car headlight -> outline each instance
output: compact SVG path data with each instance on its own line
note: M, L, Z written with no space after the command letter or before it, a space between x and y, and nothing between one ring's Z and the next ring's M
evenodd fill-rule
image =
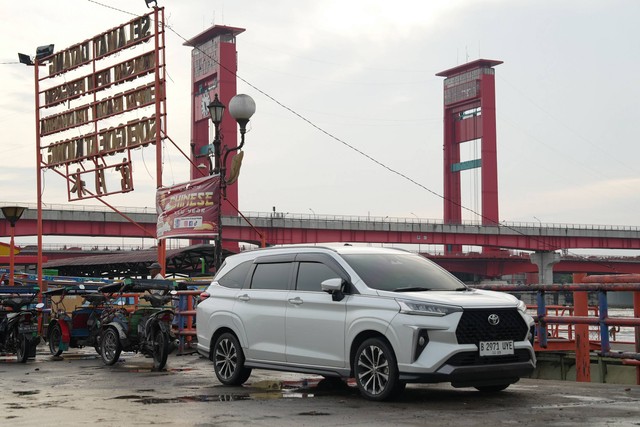
M419 301L411 300L406 300L396 299L400 307L400 312L405 314L435 316L444 316L456 312L461 312L463 311L461 307Z
M518 310L524 313L526 313L527 309L527 306L525 302L521 300L520 299L517 306Z

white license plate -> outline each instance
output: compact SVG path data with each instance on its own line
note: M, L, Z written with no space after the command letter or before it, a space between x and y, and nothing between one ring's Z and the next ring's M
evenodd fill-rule
M28 333L32 333L37 332L37 325L33 324L34 325L24 325L20 324L19 326L18 324L18 332L22 334Z
M513 341L486 341L482 342L479 342L479 356L491 356L510 355L514 355L514 345Z

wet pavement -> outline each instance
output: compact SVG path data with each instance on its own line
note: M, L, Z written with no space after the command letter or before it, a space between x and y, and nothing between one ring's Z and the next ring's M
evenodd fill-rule
M165 371L152 372L152 359L126 352L114 367L106 367L92 349L74 349L56 358L51 357L45 347L40 346L36 359L24 364L15 363L15 356L0 356L0 426L62 426L94 424L101 426L169 425L174 426L268 426L417 426L426 425L449 426L525 425L580 426L640 426L640 386L612 384L596 384L524 379L501 393L485 395L472 389L455 389L446 384L426 385L410 385L398 401L379 403L363 400L355 387L323 381L317 376L256 370L244 387L225 387L216 380L211 362L195 354L179 356L171 354Z

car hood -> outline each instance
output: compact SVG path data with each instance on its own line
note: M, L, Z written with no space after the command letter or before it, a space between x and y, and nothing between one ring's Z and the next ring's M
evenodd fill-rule
M518 299L512 295L506 293L493 291L473 289L470 288L464 291L437 291L407 292L400 292L378 291L379 296L422 301L459 306L467 308L496 307L517 307Z

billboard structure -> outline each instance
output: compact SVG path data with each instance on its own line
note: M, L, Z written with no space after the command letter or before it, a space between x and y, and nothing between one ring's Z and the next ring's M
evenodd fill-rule
M47 72L37 80L38 146L40 154L39 168L58 170L67 180L69 201L91 198L132 191L134 187L131 171L131 150L159 143L165 124L165 72L162 22L154 17L155 11L44 58Z
M134 190L132 151L155 145L157 188L162 187L162 139L166 134L165 49L164 9L155 7L153 11L67 48L44 57L37 56L35 60L36 112L38 227L38 277L42 278L42 186L41 177L44 170L52 170L66 179L68 200L73 201L93 198L100 199L107 195L130 192ZM165 247L163 241L158 241L158 260L164 265Z
M208 238L219 233L220 183L220 175L207 175L203 177L169 187L159 189L156 196L156 209L158 213L157 230L158 239L177 237L190 237L195 238L204 237Z

